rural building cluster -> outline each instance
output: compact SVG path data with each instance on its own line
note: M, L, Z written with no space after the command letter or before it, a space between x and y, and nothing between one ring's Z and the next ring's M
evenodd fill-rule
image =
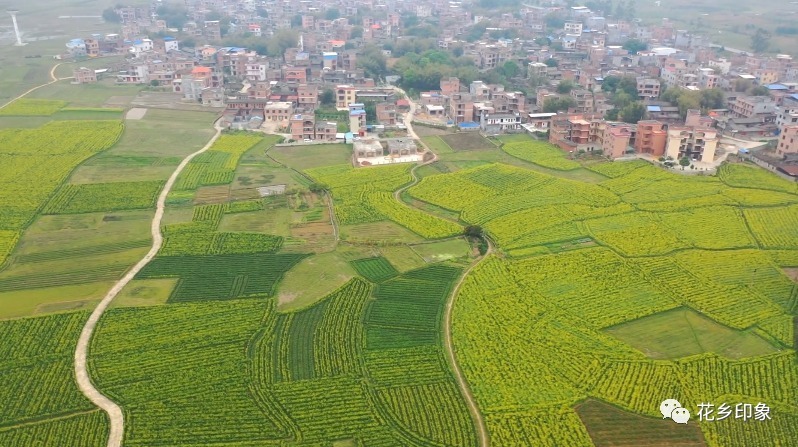
M393 0L320 1L187 0L167 8L155 1L148 7L119 6L110 13L121 23L119 32L69 40L65 56L78 58L125 53L126 61L109 69L119 83L146 84L181 95L183 100L224 109L223 117L231 128L265 128L298 141L331 142L367 136L371 132L402 131L403 116L415 102L413 120L420 124L493 134L528 131L570 152L597 152L613 158L637 154L712 163L731 150L766 144L768 161L790 171L798 171L792 159L798 152L798 66L788 54L767 55L720 47L701 35L685 31L667 19L649 25L635 19L633 11L601 11L563 1L524 5L516 12L493 12L476 2L444 1L416 2ZM91 83L107 73L81 68L75 70L75 83Z

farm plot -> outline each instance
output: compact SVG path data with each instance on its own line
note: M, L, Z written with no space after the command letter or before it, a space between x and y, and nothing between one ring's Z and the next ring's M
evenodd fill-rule
M591 164L586 166L586 168L610 178L617 178L626 175L639 168L648 164L647 162L640 160L636 160L634 161L629 161L607 162Z
M48 445L73 445L104 446L107 429L105 416L101 413L77 389L74 380L72 359L77 338L87 314L83 313L73 313L34 318L0 321L0 336L4 341L0 351L0 372L0 398L4 403L0 409L0 444L12 447L29 446L32 439L44 442Z
M507 143L502 146L502 150L511 155L518 158L547 168L566 171L580 168L582 166L577 162L565 158L565 154L557 147L546 142L534 141Z
M25 228L44 204L75 167L88 158L114 144L122 133L122 124L118 121L61 121L50 123L35 129L10 129L0 130L0 163L4 168L0 175L0 230L4 230L0 239L0 263L13 248L17 239L13 233Z
M410 165L404 164L393 166L383 166L355 169L348 165L339 165L323 168L311 169L306 172L318 182L331 188L334 201L336 217L341 225L375 222L388 217L375 208L372 197L384 193L391 192L410 182L413 178L409 175ZM386 208L386 211L391 212L393 208Z
M70 214L140 209L154 208L157 196L163 186L162 182L156 181L154 182L130 182L83 184L68 184L59 189L43 209L42 214Z
M0 109L0 116L47 116L52 115L68 105L66 101L54 100L36 99L20 98Z
M794 194L798 194L798 186L794 183L784 180L756 166L740 164L725 164L718 169L718 177L726 184L733 187L779 191Z
M436 344L400 350L366 350L364 337L368 326L363 324L374 286L361 279L353 279L312 306L295 313L276 313L273 306L253 299L225 302L205 301L147 308L112 309L100 325L93 348L98 353L92 370L100 385L131 411L125 444L134 446L165 442L174 445L196 445L199 435L204 443L251 443L292 446L327 445L343 440L366 445L444 445L473 446L477 443L467 408L446 366L441 347ZM461 270L437 268L412 271L400 279L435 285L444 280L446 289Z
M141 271L137 277L143 279L180 277L178 284L169 298L169 302L230 299L245 297L267 297L272 295L275 287L285 272L302 259L305 255L293 254L252 253L254 254L227 254L200 256L163 256L157 257Z
M373 258L366 258L353 261L350 263L360 275L370 281L375 283L379 283L398 275L397 271L384 257L375 257Z
M461 133L448 134L439 136L448 146L456 152L461 151L488 150L498 148L492 142L481 135L477 132L459 132Z
M272 144L278 140L277 136L264 137L256 133L242 132L224 133L208 151L194 158L179 177L175 185L175 190L190 190L202 186L228 184L233 181L236 168L242 155L257 144L263 141Z
M466 279L454 304L453 333L460 363L486 420L494 445L547 445L553 439L571 439L574 446L608 439L606 432L591 441L586 435L597 430L593 421L577 419L571 407L587 397L596 397L620 410L656 418L660 393L701 401L723 400L724 396L756 396L776 403L793 402L784 412L793 415L798 377L794 351L782 349L794 343L795 285L777 266L796 264L788 251L798 249L792 228L798 226L790 184L745 166L730 169L723 177L679 177L642 162L611 169L597 168L611 178L593 186L544 176L530 189L504 185L520 184L520 177L499 176L496 168L487 166L432 177L428 181L439 188L411 188L419 199L448 203L446 185L468 188L463 178L489 188L512 190L513 194L496 194L463 207L461 217L467 222L482 225L499 247L521 258L492 257L478 265ZM700 442L699 428L712 440L721 438L750 445L788 442L796 429L789 422L745 433L728 427L697 427L690 438ZM553 242L583 240L594 242L556 253ZM405 336L402 327L393 328L391 343L424 344ZM703 367L718 371L712 378L699 380L695 376ZM641 428L654 444L663 435ZM486 194L478 186L472 190L479 196ZM467 197L467 190L455 193Z

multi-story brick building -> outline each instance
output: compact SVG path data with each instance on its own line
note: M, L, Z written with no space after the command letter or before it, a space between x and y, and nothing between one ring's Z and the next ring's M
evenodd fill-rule
M638 97L642 99L647 98L649 99L654 98L658 98L661 90L660 82L658 79L645 77L637 78L637 89Z
M665 152L665 148L667 140L667 132L663 123L653 120L645 120L637 122L637 129L634 144L635 153L648 154L655 157L662 156Z
M81 67L73 70L74 83L78 84L93 83L97 82L97 77L95 71L91 69L85 67Z
M765 96L738 96L734 102L730 106L731 113L735 116L747 118L762 117L764 121L768 121L767 117L771 123L775 120L776 103L772 98Z
M785 125L780 128L780 133L777 141L776 152L779 156L784 156L788 154L798 154L798 125Z

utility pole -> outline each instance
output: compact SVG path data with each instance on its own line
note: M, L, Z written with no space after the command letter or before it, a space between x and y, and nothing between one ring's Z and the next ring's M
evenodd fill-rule
M16 15L19 11L14 9L10 9L6 11L11 15L16 39L16 41L15 45L18 46L23 46L24 44L21 39L20 33L18 27L16 16Z

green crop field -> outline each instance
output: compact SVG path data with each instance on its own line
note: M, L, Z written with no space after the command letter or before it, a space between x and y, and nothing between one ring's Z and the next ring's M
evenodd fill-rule
M710 445L749 445L785 442L798 434L798 395L793 385L798 379L798 364L793 348L796 287L767 250L798 250L798 241L793 239L796 186L748 165L725 165L717 177L681 177L641 163L614 163L590 168L611 178L597 184L587 184L502 165L488 165L427 178L409 190L412 196L460 213L463 221L482 225L502 250L521 255L521 259L488 258L468 276L456 301L453 324L458 357L487 422L493 445L546 444L555 439L569 439L569 445L589 444L608 445L607 423L573 409L578 402L592 397L645 417L637 423L656 424L659 401L672 397L685 402L694 415L699 402L721 401L734 394L738 401L768 401L782 413L780 423L742 432L731 424L702 422L698 425ZM694 380L706 367L713 371L711 379ZM584 248L558 249L576 241L584 244ZM538 422L535 431L528 428L530 417ZM663 436L650 426L652 439ZM637 211L638 204L657 212Z
M124 446L479 446L487 436L492 446L789 446L798 436L798 361L795 350L798 301L798 187L754 166L726 163L715 176L680 176L643 161L617 162L567 157L554 146L519 135L494 139L461 132L423 137L439 159L416 170L409 164L353 168L351 145L275 146L281 137L255 132L227 131L207 150L190 161L167 196L160 251L119 294L99 322L88 351L89 376L98 389L124 409ZM120 121L138 88L101 83L85 88L58 81L5 108L0 119L0 335L0 446L103 446L108 439L109 420L77 390L73 363L78 334L98 301L149 250L156 197L182 158L202 147L211 135L215 113L149 108L142 119ZM701 402L765 403L771 407L771 421L698 421L695 414ZM7 66L8 59L54 47L36 41L24 49L0 49L0 90L50 64L39 60ZM661 418L659 402L675 397L695 415L686 427ZM78 8L56 0L54 12ZM57 74L68 77L72 66L64 65Z

